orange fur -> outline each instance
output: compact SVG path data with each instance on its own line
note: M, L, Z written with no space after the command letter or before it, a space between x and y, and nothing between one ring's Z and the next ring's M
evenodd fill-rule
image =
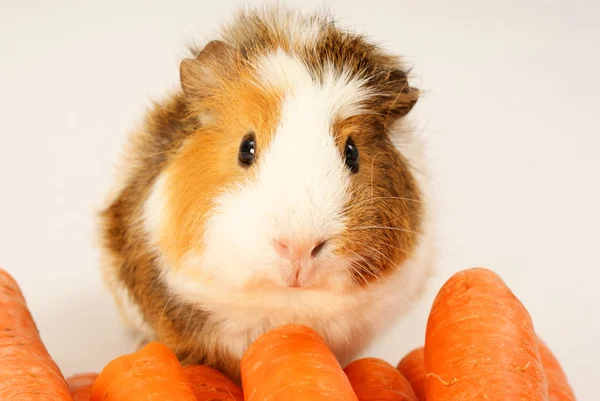
M196 109L210 113L211 124L198 130L183 146L166 171L168 179L168 200L170 215L165 220L169 222L163 229L160 244L173 261L179 262L189 250L201 251L201 243L202 233L214 199L220 192L228 189L243 181L252 180L255 167L240 168L237 157L241 139L250 132L254 132L257 143L257 159L260 160L261 148L267 147L274 133L280 112L281 95L275 90L267 90L261 89L251 83L254 78L251 70L239 68L239 78L233 81L225 82L210 96L195 105Z

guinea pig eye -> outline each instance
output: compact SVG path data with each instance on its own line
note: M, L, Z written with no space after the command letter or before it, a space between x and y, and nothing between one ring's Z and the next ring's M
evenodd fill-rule
M348 139L345 146L345 162L347 166L351 171L353 173L357 173L359 166L359 153L358 149L350 137Z
M238 155L239 161L242 165L247 166L251 165L254 160L256 151L256 143L255 139L254 134L248 134L243 138L239 148L239 153Z

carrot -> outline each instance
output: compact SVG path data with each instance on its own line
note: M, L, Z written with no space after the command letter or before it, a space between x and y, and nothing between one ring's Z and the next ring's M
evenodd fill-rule
M426 379L424 363L424 347L419 347L408 353L398 364L397 368L410 383L419 401L425 401L425 385Z
M228 400L239 401L243 401L242 389L234 383L231 379L221 372L208 366L198 365L188 365L183 368L194 389L195 394L197 401L224 401Z
M474 268L457 273L444 284L435 299L427 323L424 352L426 373L426 396L428 400L441 401L454 400L521 401L548 400L548 391L537 345L533 324L528 311L495 273L483 268Z
M349 381L335 357L319 334L307 327L299 325L287 325L267 332L254 341L243 355L241 362L241 378L245 401L298 401L302 400L321 401L358 401Z
M545 373L548 386L549 400L552 401L574 401L576 400L575 396L562 367L552 352L544 341L538 336L537 342L540 353L542 365Z
M89 401L91 393L92 387L98 375L97 373L81 373L68 377L66 380L72 395L74 401Z
M348 365L344 370L350 382L359 401L417 401L417 397L408 381L396 368L385 361L377 358L364 358L356 360Z
M145 401L149 400L172 401L196 401L193 388L180 363L172 351L166 346L157 342L150 342L138 351L118 357L107 364L96 379L91 392L90 401Z
M12 276L0 268L0 400L39 401L45 401L72 400L67 384L60 370L48 352L39 335L37 327L29 310L20 288Z

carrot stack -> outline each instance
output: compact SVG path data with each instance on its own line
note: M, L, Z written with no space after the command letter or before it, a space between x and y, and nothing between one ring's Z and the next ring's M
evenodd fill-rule
M424 346L411 350L395 367L379 358L364 358L353 361L343 369L323 338L314 330L306 326L290 324L266 332L250 345L241 359L242 389L221 371L202 365L182 366L172 350L160 342L152 342L135 352L117 357L105 366L100 373L83 373L65 378L41 341L37 328L19 286L7 272L0 270L0 400L39 401L370 401L575 401L575 395L557 358L536 333L528 311L497 274L487 269L475 268L456 273L442 286L433 303L426 326Z

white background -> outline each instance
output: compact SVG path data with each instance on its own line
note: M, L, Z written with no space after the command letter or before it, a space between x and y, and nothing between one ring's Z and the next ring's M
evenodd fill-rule
M415 83L427 92L413 112L432 156L433 183L439 197L441 262L430 290L413 312L367 353L396 363L407 351L422 343L428 308L437 289L456 270L482 265L498 271L529 309L538 330L560 358L581 401L600 398L600 313L599 262L600 188L600 7L596 1L366 1L328 2L342 24L367 33L393 51L406 56L418 78ZM66 1L0 0L0 264L19 280L48 348L66 374L99 369L113 357L131 350L109 297L105 293L100 280L95 242L95 214L109 184L115 159L126 134L140 118L147 104L178 84L178 62L188 38L205 39L240 3L232 1ZM324 3L305 1L305 10Z

